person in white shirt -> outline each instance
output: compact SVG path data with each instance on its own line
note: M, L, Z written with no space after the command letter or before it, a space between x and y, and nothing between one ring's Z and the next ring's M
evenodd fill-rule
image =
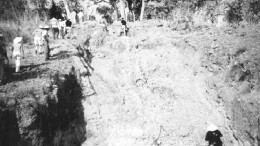
M14 57L15 61L15 72L20 72L21 58L21 57L25 58L24 57L23 41L23 37L19 36L19 37L14 38L13 42L12 51L12 56Z
M35 55L37 55L37 54L42 52L43 41L42 34L43 30L43 26L41 25L38 26L40 27L36 29L33 33L34 37L35 51Z
M67 21L62 21L62 19L60 19L58 20L59 26L59 38L64 39L65 31L66 26L65 22Z
M70 18L74 26L75 23L76 25L76 15L77 15L75 10L73 10L70 15Z
M59 34L59 24L57 19L53 17L50 21L52 33L53 33L53 39L56 40L54 39L58 38Z
M79 10L81 11L77 14L79 20L79 24L80 24L84 21L83 20L84 15L83 10Z

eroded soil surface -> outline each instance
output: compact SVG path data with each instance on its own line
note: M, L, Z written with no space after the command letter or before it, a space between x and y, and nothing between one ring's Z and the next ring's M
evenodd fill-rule
M53 73L69 74L73 67L79 72L83 98L81 102L86 124L84 135L86 139L79 144L86 146L147 146L152 145L171 146L197 146L206 144L205 140L206 128L211 123L215 123L223 134L223 142L227 145L256 145L260 136L258 132L259 103L258 98L259 85L258 76L259 45L260 41L259 26L251 26L235 28L231 27L220 28L200 27L189 32L183 31L172 31L166 22L152 21L130 23L130 37L117 37L118 24L114 24L106 28L93 22L87 22L74 28L73 38L69 39L51 41L51 57L50 61L45 62L42 57L32 55L33 49L30 44L26 46L26 59L22 60L22 72L18 74L10 73L10 81L5 85L0 87L1 95L14 97L22 92L32 91L39 96L43 96L42 89ZM79 48L91 51L82 55Z

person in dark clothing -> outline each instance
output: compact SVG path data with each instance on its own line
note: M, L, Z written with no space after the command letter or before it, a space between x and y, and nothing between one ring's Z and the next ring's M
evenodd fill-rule
M122 34L125 36L129 35L128 34L129 28L128 28L125 20L124 19L124 18L119 19L121 20L121 27L119 31L119 36L122 36Z
M211 124L207 129L208 131L206 135L206 136L205 140L208 141L208 146L222 146L223 144L221 140L222 135L223 136L222 134L214 124Z
M69 18L68 20L66 20L65 24L66 26L65 30L65 34L68 34L68 38L72 37L71 36L72 28L72 20L71 22Z
M49 60L50 52L49 41L49 37L48 32L50 28L48 25L45 25L43 29L43 31L42 35L44 39L44 55L45 61Z

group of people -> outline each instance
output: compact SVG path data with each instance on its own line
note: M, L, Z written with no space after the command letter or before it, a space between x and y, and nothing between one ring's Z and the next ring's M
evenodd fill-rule
M77 14L76 10L73 10L70 15L71 16L69 16L72 22L72 23L76 24L77 23L77 19L79 24L83 23L84 14L82 8Z
M44 53L45 58L46 62L49 58L50 49L49 44L49 37L48 32L50 28L50 26L46 24L44 25L39 25L39 26L33 33L34 37L35 51L34 49L35 55L36 56L40 54Z
M59 38L64 39L64 35L65 37L66 33L69 39L71 36L72 29L72 25L77 23L76 18L77 16L79 24L83 22L83 17L84 15L82 10L80 10L77 14L75 10L74 10L68 18L66 14L62 13L62 17L60 19L52 18L49 23L47 23L43 25L39 25L37 29L33 32L35 48L34 53L34 55L38 57L39 55L44 53L44 58L46 61L49 60L50 55L49 38L48 32L51 30L53 35L53 39L57 39ZM20 31L18 31L17 36L13 39L12 48L11 46L12 56L11 56L15 61L15 71L16 73L20 72L21 60L23 57L24 59L23 37L21 35ZM3 83L6 78L6 66L9 62L6 49L6 45L5 43L3 34L0 33L0 85Z
M62 18L61 19L57 19L53 17L50 21L51 29L54 40L55 39L59 38L64 39L65 34L68 34L68 38L72 37L71 36L72 25L73 23L71 19L66 17L66 15L64 14L62 14Z

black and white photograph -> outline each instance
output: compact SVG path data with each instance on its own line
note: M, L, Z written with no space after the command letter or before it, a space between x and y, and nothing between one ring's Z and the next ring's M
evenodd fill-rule
M260 146L260 0L0 0L0 146Z

